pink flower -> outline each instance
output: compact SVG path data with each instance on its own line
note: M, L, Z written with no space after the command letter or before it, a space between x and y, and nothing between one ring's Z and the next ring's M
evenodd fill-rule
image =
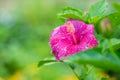
M51 34L50 41L49 43L52 49L52 52L55 56L57 61L61 60L59 59L64 59L64 58L77 53L78 52L86 50L94 47L98 45L98 43L94 35L94 25L90 24L86 24L83 22L78 20L68 19L65 24L56 28L55 28Z

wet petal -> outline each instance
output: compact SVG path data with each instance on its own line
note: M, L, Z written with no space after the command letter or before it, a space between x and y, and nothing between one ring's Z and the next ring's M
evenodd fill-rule
M98 45L98 43L94 35L94 25L90 24L85 24L84 22L77 20L69 19L66 21L69 21L73 26L70 27L65 25L60 26L54 29L52 33L51 32L50 43L49 41L51 48L52 46L52 52L55 56L58 61L61 59L65 59L64 58L77 53L78 52L86 50L94 47ZM76 32L72 33L70 32L71 30L72 28L72 32L73 32L73 29L75 29L75 31ZM77 43L74 43L75 41L76 38ZM70 28L70 31L68 31L68 28Z

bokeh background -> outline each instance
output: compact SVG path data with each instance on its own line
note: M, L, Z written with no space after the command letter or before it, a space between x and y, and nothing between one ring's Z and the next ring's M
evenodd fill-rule
M63 8L67 6L71 6L75 8L83 10L83 11L88 9L90 5L94 4L96 2L100 0L0 0L0 80L77 80L77 79L71 70L68 66L64 64L58 63L52 65L46 66L40 67L42 68L37 68L37 65L40 60L48 57L52 57L51 50L49 44L48 45L50 34L52 30L52 29L60 25L64 24L64 22L60 21L57 17L57 13L59 13ZM108 0L110 5L109 8L109 12L113 10L111 4L115 2L120 2L120 0Z

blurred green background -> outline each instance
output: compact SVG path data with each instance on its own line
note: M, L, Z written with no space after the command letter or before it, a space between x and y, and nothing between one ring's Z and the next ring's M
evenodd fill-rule
M59 13L64 7L69 6L75 7L75 8L83 10L87 10L90 5L100 0L0 0L0 80L77 80L77 79L67 65L59 63L47 66L44 66L40 68L37 68L37 64L40 60L48 57L52 57L51 50L49 44L48 45L50 34L52 30L52 29L60 25L64 24L64 22L61 22L57 17L57 13ZM118 1L120 0L108 0L110 4ZM111 7L108 11L112 11Z

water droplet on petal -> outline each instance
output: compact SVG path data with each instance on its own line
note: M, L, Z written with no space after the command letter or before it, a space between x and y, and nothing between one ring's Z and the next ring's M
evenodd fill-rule
M87 44L85 48L88 49L89 49L89 46Z

